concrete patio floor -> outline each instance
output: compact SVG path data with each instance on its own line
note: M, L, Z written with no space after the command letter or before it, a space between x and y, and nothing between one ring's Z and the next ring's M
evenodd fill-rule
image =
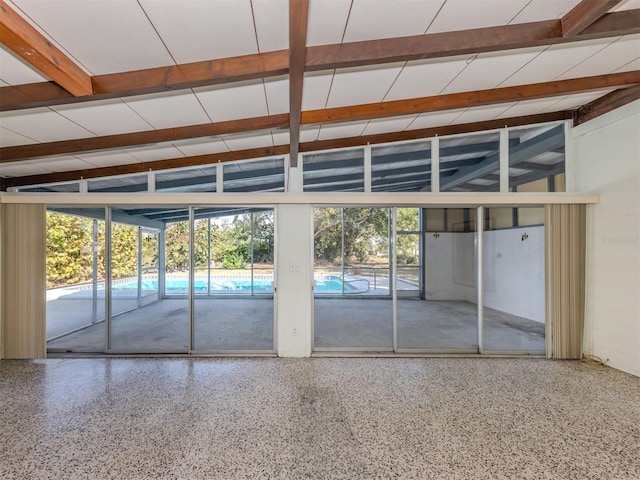
M196 299L194 315L194 350L205 352L224 351L253 351L272 352L274 348L274 321L273 298L216 298L212 299ZM357 350L384 351L393 349L392 303L390 299L316 298L314 310L314 347L318 350ZM469 302L457 301L426 301L415 299L398 299L398 350L478 351L477 306ZM188 351L188 301L184 299L165 299L112 318L111 350L132 353L138 352L177 353ZM90 324L91 300L64 300L49 301L48 310L48 339L58 335L64 330L69 331L88 325L72 333L50 340L47 345L52 352L79 351L105 351L105 322ZM485 326L484 345L485 351L505 351L543 353L545 349L545 324L485 308ZM117 308L134 307L135 303L121 303Z

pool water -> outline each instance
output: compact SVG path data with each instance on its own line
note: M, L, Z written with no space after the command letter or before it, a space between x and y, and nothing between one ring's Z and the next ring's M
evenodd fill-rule
M251 292L251 281L249 278L245 279L227 279L211 278L211 291L220 292ZM315 291L322 293L342 293L342 282L340 277L323 277L316 280L316 284ZM187 279L177 279L167 278L165 281L165 290L170 293L173 292L178 292L187 293L189 284ZM268 279L254 279L253 284L253 292L259 292L269 293L273 292L272 284L272 280ZM112 290L119 291L126 291L137 290L138 286L138 282L135 280L132 281L113 285ZM208 293L208 288L207 279L200 279L196 278L194 282L194 291L196 294L201 293ZM144 291L153 291L158 290L158 280L143 280L141 286ZM352 291L358 289L352 285L346 283L344 286L345 291Z

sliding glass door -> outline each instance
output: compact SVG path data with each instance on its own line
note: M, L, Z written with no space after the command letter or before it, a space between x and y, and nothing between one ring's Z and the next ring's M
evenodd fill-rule
M194 213L194 291L193 350L205 352L274 352L274 302L273 298L274 266L274 209L231 209L195 208Z
M473 221L474 209L455 209L429 208L425 209L399 209L396 236L397 284L397 347L399 351L461 352L477 352L478 344L477 300L475 274L475 226ZM408 267L413 264L418 265L423 276L422 284L418 283L415 272L411 277L405 272L412 272ZM407 283L419 286L420 290L409 296ZM420 249L421 238L423 243Z
M369 350L384 351L393 349L393 317L390 275L390 250L389 226L391 219L389 208L316 208L314 215L314 349L319 350Z
M167 209L146 208L137 210L132 207L125 212L111 209L110 237L110 274L109 293L110 316L108 320L108 351L115 353L185 353L189 350L188 334L189 316L188 301L189 279L189 220L169 222L163 225L153 220L156 215L168 215ZM171 213L179 217L188 214L183 208ZM165 293L161 296L161 279L164 279ZM161 237L165 240L161 249ZM165 269L161 273L161 263ZM149 225L157 225L156 229Z

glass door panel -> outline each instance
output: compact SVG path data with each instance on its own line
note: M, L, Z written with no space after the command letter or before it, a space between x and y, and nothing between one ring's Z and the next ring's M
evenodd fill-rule
M476 210L450 209L425 209L423 225L423 247L420 264L424 280L422 290L411 297L401 295L402 284L415 282L415 273L411 278L405 270L413 250L419 247L419 236L404 229L397 232L397 346L399 350L465 351L476 352L478 347L477 304L475 273L475 226L471 220ZM401 213L402 209L398 209L398 219L402 218ZM399 220L398 227L403 228Z
M188 341L189 241L188 208L128 208L112 209L111 240L111 317L109 323L109 352L142 352L159 353L187 352L189 347ZM154 219L159 215L164 218L170 217L174 220L165 224ZM164 283L164 296L160 294Z
M389 231L390 213L389 208L316 208L314 212L314 349L319 350L341 349L346 350L389 350L393 348L392 304L389 275L390 247Z
M159 254L160 230L140 229L141 268L140 272L139 291L139 306L146 304L152 303L159 300Z
M274 261L274 209L233 209L195 208L194 213L194 263L195 267L194 300L193 349L200 351L274 351L274 302L273 295Z
M484 352L514 352L545 353L545 239L544 208L486 208L485 225L483 236L484 343Z
M105 301L104 290L105 268L105 209L76 209L68 213L63 209L54 208L47 212L47 226L46 267L47 281L46 304L46 331L47 347L49 351L79 352L105 351Z

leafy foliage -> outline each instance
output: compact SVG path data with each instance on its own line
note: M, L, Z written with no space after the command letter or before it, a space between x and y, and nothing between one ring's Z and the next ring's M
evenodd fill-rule
M327 263L337 265L341 265L341 260L344 232L344 254L346 263L364 263L377 254L388 254L388 235L389 209L381 208L322 208L314 210L314 254L316 263Z
M198 219L194 226L194 263L196 268L206 268L208 262L230 269L243 269L251 259L252 217L253 221L253 259L255 263L273 264L274 216L272 210L210 219ZM92 281L93 263L93 219L63 214L47 212L47 279L48 287L85 283ZM138 227L113 222L112 227L112 278L119 278L137 275L138 264ZM189 247L189 221L169 223L165 230L165 266L167 272L188 271L190 258ZM142 232L142 265L158 267L159 263L158 234ZM105 278L105 231L104 220L95 220L98 230L96 247L99 281Z

